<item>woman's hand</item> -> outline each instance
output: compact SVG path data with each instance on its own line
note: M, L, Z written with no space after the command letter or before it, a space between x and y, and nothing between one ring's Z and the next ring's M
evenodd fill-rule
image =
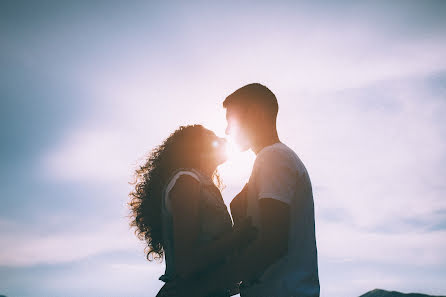
M164 284L164 285L160 290L156 296L157 297L191 297L189 296L199 297L204 296L200 289L195 281L191 280L183 280L178 279L176 280L170 281Z
M157 297L180 297L184 296L185 297L188 295L182 286L181 281L179 281L173 280L175 281L170 281L164 284L164 285L160 290L156 296Z
M173 282L168 282L170 283L165 283L158 293L157 293L156 297L161 297L176 296L174 295L176 291L172 284L171 283Z

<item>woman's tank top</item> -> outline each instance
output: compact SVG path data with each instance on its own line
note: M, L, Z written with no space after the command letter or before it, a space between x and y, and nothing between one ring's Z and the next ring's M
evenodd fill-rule
M160 280L167 282L174 279L176 275L174 254L173 233L173 226L172 217L169 194L179 177L183 175L189 175L196 179L200 184L199 211L200 228L199 233L199 244L204 244L207 242L217 239L225 233L232 231L232 221L226 206L220 192L211 179L205 176L195 169L180 169L173 173L163 192L162 203L163 242L166 267L165 274L160 277Z

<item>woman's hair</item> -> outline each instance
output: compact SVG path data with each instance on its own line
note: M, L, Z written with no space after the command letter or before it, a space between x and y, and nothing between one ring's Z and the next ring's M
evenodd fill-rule
M136 229L135 233L140 240L146 241L147 245L145 251L148 260L158 259L162 260L163 256L161 205L163 190L171 175L177 170L181 168L193 168L198 169L203 155L211 152L212 148L212 142L215 138L214 134L200 125L191 125L189 126L182 126L173 133L160 145L151 151L144 164L137 169L135 173L135 180L130 184L134 185L134 189L129 195L131 199L129 203L131 220L130 225ZM216 171L213 176L217 186L222 185Z

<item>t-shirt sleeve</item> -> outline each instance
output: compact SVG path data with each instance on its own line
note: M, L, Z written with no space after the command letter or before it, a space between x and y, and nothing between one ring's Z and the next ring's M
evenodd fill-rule
M290 205L296 191L297 183L297 170L292 165L293 163L287 155L272 151L264 154L258 162L255 174L255 182L257 189L259 199L266 198L272 198L283 202Z

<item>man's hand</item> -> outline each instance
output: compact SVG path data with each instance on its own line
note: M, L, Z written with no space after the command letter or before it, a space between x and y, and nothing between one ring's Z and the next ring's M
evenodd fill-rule
M248 188L248 184L246 184L240 193L236 195L230 204L230 208L235 227L239 225L243 222L247 215L247 200Z

